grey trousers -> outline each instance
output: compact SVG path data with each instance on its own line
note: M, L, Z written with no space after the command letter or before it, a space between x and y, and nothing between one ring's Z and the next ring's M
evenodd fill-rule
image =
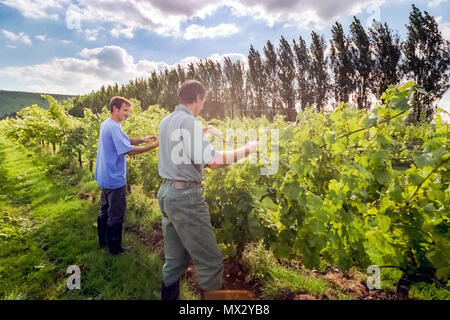
M222 256L218 247L211 221L209 210L203 195L203 190L200 184L186 184L164 181L158 192L158 200L162 215L162 225L164 241L165 262L163 268L163 281L165 286L169 286L175 283L186 270L188 265L190 256L193 262L198 278L199 287L203 290L217 290L222 288L223 264Z

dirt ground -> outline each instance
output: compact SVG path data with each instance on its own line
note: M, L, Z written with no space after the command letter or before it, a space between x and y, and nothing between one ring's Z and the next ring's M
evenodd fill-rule
M321 296L320 299L310 294L298 294L294 296L285 297L286 299L303 300L336 300L338 297L336 288L355 299L360 300L397 300L398 298L395 293L378 290L370 290L358 279L352 275L346 275L336 270L331 270L323 275L318 275L317 271L308 271L312 275L319 276L331 284L333 288L329 288L326 293ZM224 262L223 289L230 290L247 290L251 292L256 299L261 299L261 284L253 280L249 282L245 280L245 273L242 267L235 258L226 258ZM160 223L154 223L152 232L148 234L141 231L136 227L129 228L128 231L132 232L138 235L142 241L151 247L164 259L164 254L163 235ZM184 276L188 283L189 290L196 294L200 294L197 279L197 275L191 262Z

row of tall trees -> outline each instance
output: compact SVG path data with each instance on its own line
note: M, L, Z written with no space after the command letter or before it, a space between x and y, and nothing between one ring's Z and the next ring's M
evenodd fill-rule
M248 56L248 68L241 62L226 58L223 64L208 59L189 64L187 68L178 67L158 73L154 72L146 79L136 79L126 85L102 87L100 91L75 98L71 114L81 116L83 107L89 107L97 114L114 94L138 99L143 107L158 104L171 111L177 103L177 88L187 79L197 79L206 85L209 91L205 105L203 116L209 118L235 117L244 115L254 117L265 115L270 118L277 114L284 114L289 121L295 121L297 111L312 107L319 111L327 107L335 107L341 102L351 102L361 109L369 109L390 84L395 85L407 80L413 80L430 94L421 99L410 115L412 122L431 121L435 112L435 104L449 88L450 44L442 36L436 20L426 12L422 13L416 6L412 5L407 32L407 37L404 41L385 24L374 21L372 26L367 31L355 16L347 35L341 23L337 22L332 26L332 37L328 44L324 37L313 31L310 45L301 37L290 42L282 36L277 48L268 40L261 53L251 45Z

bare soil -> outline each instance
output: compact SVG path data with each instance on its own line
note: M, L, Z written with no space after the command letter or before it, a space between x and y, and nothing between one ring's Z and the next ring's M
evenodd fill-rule
M148 233L144 232L135 226L128 228L127 227L127 231L131 232L137 235L141 240L143 242L151 248L162 258L164 258L164 245L163 238L162 227L160 223L153 223L152 228L153 226L152 232Z
M345 275L341 272L331 269L325 274L320 274L314 270L306 272L312 276L321 277L331 284L332 288L330 288L319 299L313 295L304 293L295 295L290 294L286 299L303 300L334 300L338 299L337 289L351 297L358 300L398 300L397 294L393 292L387 292L380 290L370 290L357 278L351 274ZM256 280L246 281L245 276L245 272L236 258L224 258L223 289L230 290L248 290L252 292L257 299L261 299L261 289L262 285ZM162 259L164 256L164 251L162 227L160 223L154 223L152 232L148 234L140 230L136 227L132 227L126 230L138 235L143 242L154 249ZM195 269L191 261L184 276L187 281L189 290L196 294L200 295ZM292 265L294 270L301 267Z

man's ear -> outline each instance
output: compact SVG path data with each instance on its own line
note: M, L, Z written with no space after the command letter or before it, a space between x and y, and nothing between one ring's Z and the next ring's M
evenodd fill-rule
M205 99L206 101L206 93L202 98L201 94L197 94L197 101L200 102L204 100Z

